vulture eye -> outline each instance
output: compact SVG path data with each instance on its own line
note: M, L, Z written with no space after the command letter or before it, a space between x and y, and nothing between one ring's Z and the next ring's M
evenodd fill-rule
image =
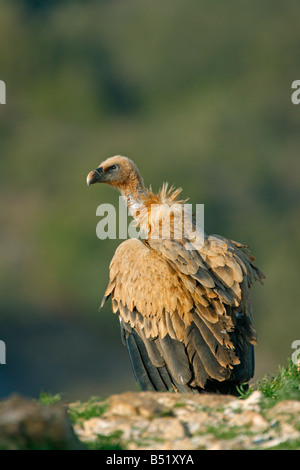
M118 165L112 165L109 169L109 171L116 171L118 169Z

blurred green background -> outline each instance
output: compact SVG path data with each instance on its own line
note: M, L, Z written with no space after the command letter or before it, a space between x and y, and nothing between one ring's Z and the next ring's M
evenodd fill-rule
M267 276L264 287L255 284L252 292L259 343L256 349L256 380L266 373L272 373L292 355L291 342L300 338L298 301L300 252L299 189L300 108L291 103L291 83L300 77L300 1L254 0L250 2L190 0L141 1L137 0L48 0L1 0L0 5L0 79L6 82L8 104L0 106L0 168L1 190L0 268L1 296L0 339L6 342L8 364L0 366L0 397L15 391L37 397L41 390L64 395L71 399L137 389L125 349L121 343L117 316L111 313L110 302L98 313L98 309L108 280L108 266L119 240L99 240L96 236L96 207L105 201L118 205L118 194L109 187L98 186L87 189L86 174L109 156L121 153L136 161L146 183L157 190L164 181L183 187L183 195L193 203L205 203L205 230L209 233L218 233L250 245L259 266Z

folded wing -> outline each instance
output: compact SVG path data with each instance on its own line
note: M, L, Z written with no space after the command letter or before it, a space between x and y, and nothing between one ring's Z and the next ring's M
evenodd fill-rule
M171 389L182 391L220 390L224 392L232 392L235 385L249 380L254 372L253 345L256 341L249 296L249 288L253 280L263 278L262 274L253 264L253 259L244 246L218 236L205 236L204 243L200 250L188 250L182 240L155 239L144 242L137 239L126 240L117 249L110 265L110 280L103 302L111 295L113 311L119 313L122 338L128 349L135 376L142 389L163 391Z

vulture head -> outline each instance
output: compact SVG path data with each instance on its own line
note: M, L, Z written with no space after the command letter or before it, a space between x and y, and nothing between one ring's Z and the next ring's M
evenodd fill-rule
M109 158L102 162L99 167L89 173L87 177L87 182L88 186L97 183L105 183L117 188L127 200L129 196L131 201L135 200L136 201L140 200L145 194L145 189L143 180L134 162L128 158L123 156L118 155Z

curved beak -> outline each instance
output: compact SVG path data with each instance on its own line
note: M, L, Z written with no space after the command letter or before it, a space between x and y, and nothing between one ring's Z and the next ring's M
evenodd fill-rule
M87 177L87 185L90 186L90 185L101 181L102 176L103 172L103 169L100 167L90 172Z

